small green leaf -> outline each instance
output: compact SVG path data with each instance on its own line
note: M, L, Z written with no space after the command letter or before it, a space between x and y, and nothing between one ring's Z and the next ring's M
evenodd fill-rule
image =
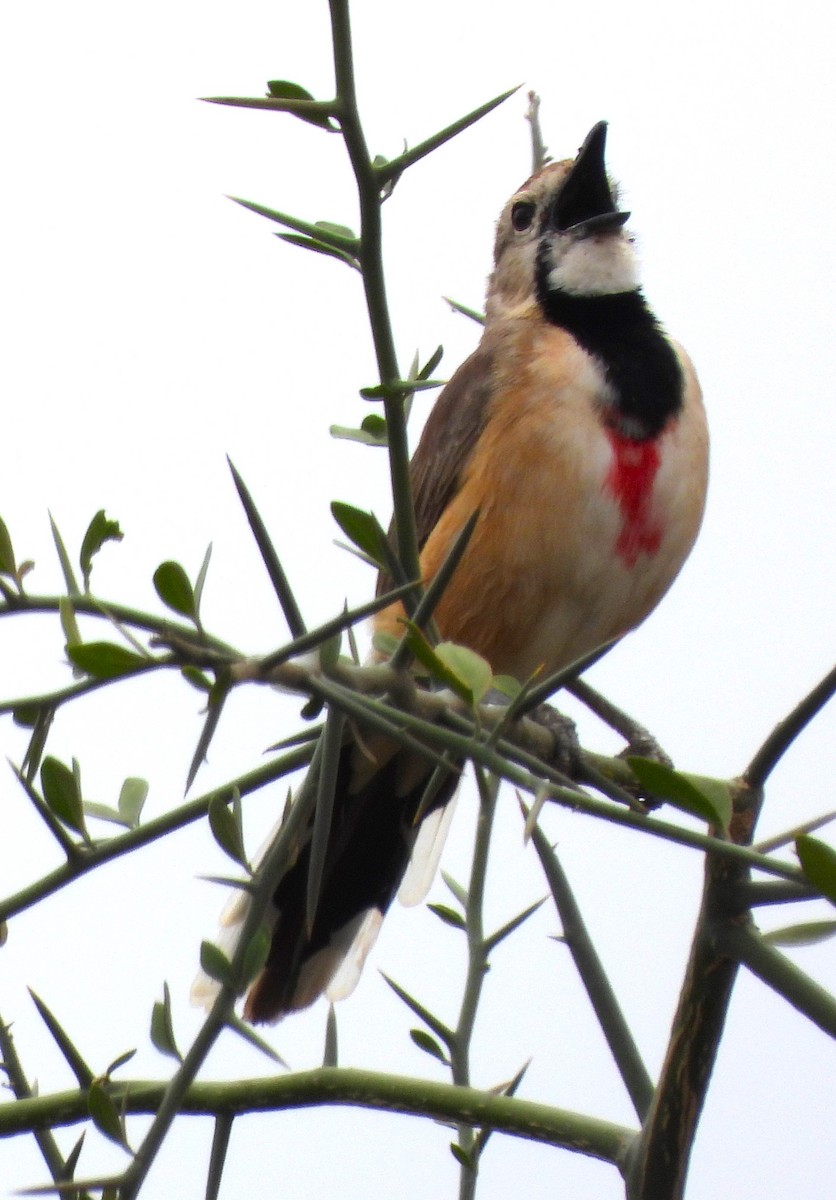
M137 1053L135 1048L122 1053L118 1056L111 1063L107 1068L104 1076L109 1079L116 1070L127 1064Z
M90 523L83 539L79 560L82 572L84 590L88 592L93 558L107 541L119 541L123 540L123 534L117 521L108 519L103 509L97 512Z
M314 101L314 97L306 89L295 83L283 80L273 80L267 82L268 94L273 99L300 101ZM327 114L316 113L297 112L291 114L311 124L325 129L330 132L336 131L338 127L332 123L331 119Z
M465 929L465 922L461 914L457 912L448 906L441 904L428 904L428 909L441 920L445 923L453 927L460 929Z
M448 1058L440 1044L429 1034L423 1030L415 1028L410 1030L410 1036L415 1045L426 1053L444 1063L448 1065Z
M66 825L83 836L86 835L81 795L73 771L54 757L47 756L41 766L41 782L44 799L51 811Z
M463 908L466 908L469 902L469 897L468 892L453 876L443 870L441 874L443 881L453 895Z
M435 648L436 655L458 678L471 694L474 704L478 704L491 687L493 678L490 664L482 657L467 647L451 642L441 642Z
M247 945L241 965L241 979L238 991L244 991L257 977L266 963L271 947L272 935L263 925L255 933Z
M340 224L320 220L315 222L315 226L323 231L339 237L356 241L358 237L351 228Z
M130 674L149 665L152 659L137 654L115 643L103 642L91 642L67 647L67 655L72 663L94 678L113 679Z
M182 1062L182 1055L176 1043L173 1027L170 993L168 984L164 982L163 991L163 1000L154 1002L152 1012L150 1034L152 1043L159 1052Z
M439 345L431 356L417 374L417 378L423 380L429 379L442 360L444 352L442 345Z
M95 1126L103 1135L123 1148L130 1150L127 1142L121 1116L112 1099L104 1087L99 1082L92 1082L88 1092L88 1111Z
M249 867L244 844L239 809L229 806L221 795L215 795L209 805L208 814L211 831L218 845L231 859L249 871Z
M382 658L390 658L396 651L399 645L399 639L393 634L387 631L378 631L373 635L372 642L373 648Z
M106 805L91 801L83 801L83 811L86 817L106 821L110 823L116 824L125 829L130 828L128 821L115 809Z
M836 920L819 920L785 927L767 932L762 934L763 940L769 944L777 946L797 947L816 944L836 935Z
M0 575L6 575L16 580L18 578L14 553L9 533L5 523L0 517Z
M181 669L181 675L187 682L197 690L206 693L211 692L213 685L212 680L205 674L197 668L192 666L186 666Z
M386 447L388 443L388 432L385 418L376 413L370 413L364 418L359 429L334 425L330 426L330 432L333 437L344 440L349 440L372 446Z
M225 986L233 986L233 979L230 961L220 948L205 939L201 944L200 951L200 960L201 968L208 977Z
M466 683L439 657L422 632L414 623L405 620L407 646L414 657L426 670L434 680L452 691L469 705L473 705L473 693Z
M37 705L32 705L23 705L13 710L13 720L16 725L25 728L35 728L41 713L41 708Z
M728 785L721 781L677 772L654 760L636 756L628 756L627 761L642 787L655 797L668 801L676 807L726 831L731 817L731 793Z
M194 591L184 568L178 562L165 561L156 570L153 577L153 583L159 597L170 609L192 620L196 618L197 609Z
M795 845L802 869L809 882L827 899L836 905L836 851L826 843L809 835L802 835L796 839Z
M381 546L384 535L379 523L374 515L343 502L333 501L331 505L331 511L335 520L349 540L379 565L384 565L384 557Z
M453 1156L460 1165L469 1171L475 1170L475 1163L473 1157L462 1147L456 1143L450 1143L450 1150Z
M508 675L497 675L493 677L492 687L510 700L515 700L520 694L522 690L522 686L518 680L512 676Z
M148 795L149 785L146 780L135 777L128 777L123 781L118 801L118 811L130 828L138 826L141 813Z
M312 94L300 85L290 81L284 80L272 80L267 82L268 93L270 97L277 99L304 100L312 101L314 98Z

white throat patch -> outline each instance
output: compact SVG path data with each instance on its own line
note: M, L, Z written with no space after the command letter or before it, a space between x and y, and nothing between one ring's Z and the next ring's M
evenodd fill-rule
M557 238L552 244L552 253L558 259L548 273L548 288L579 296L607 295L633 291L639 286L637 258L631 244L624 236L614 236L610 233L571 241L564 247Z

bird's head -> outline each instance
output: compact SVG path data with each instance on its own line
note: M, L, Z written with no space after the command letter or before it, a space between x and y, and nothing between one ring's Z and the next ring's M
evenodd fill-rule
M575 159L548 164L533 176L509 199L498 221L495 248L495 267L488 292L488 319L530 299L540 289L583 296L606 295L632 291L638 287L637 263L631 237L624 228L630 214L617 209L617 189L607 175L605 160L606 122L600 121L590 131Z

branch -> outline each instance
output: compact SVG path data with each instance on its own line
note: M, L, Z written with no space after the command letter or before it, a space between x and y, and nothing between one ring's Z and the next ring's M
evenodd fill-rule
M744 775L745 780L752 789L762 789L769 775L798 736L836 692L836 667L834 667L808 694L787 717L781 721L755 754Z
M313 750L308 744L278 759L217 788L190 802L145 824L97 845L72 861L64 864L39 880L0 902L0 922L13 916L59 890L100 865L134 851L160 838L164 835L202 818L217 796L228 804L236 791L242 796L253 792L305 765L310 759Z
M305 1072L233 1082L193 1083L181 1098L179 1111L188 1115L240 1114L326 1105L343 1105L427 1117L437 1121L469 1124L568 1149L616 1165L621 1164L635 1132L625 1127L540 1103L429 1080L395 1076L354 1069L325 1067ZM86 1092L68 1091L0 1105L0 1137L23 1133L45 1125L55 1128L89 1120ZM159 1108L167 1084L155 1081L112 1082L111 1098L129 1114L155 1114Z

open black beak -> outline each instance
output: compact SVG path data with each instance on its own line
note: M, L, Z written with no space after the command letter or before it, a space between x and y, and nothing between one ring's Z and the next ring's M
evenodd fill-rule
M568 175L563 184L552 209L552 225L560 232L571 232L581 237L597 232L615 231L629 219L630 213L617 211L606 171L605 154L607 123L601 120L592 129L587 136Z

